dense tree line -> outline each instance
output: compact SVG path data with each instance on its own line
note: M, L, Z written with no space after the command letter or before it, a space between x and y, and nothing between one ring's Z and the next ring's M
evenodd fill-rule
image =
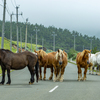
M70 49L74 48L74 35L73 37L74 33L76 35L75 42L75 47L76 51L82 51L84 49L90 49L90 45L91 43L90 39L92 38L92 49L95 48L100 51L100 40L98 36L98 38L94 37L96 36L90 37L87 35L83 35L80 33L79 33L76 31L71 32L67 29L57 28L53 26L45 27L43 26L45 25L32 24L28 23L27 28L28 32L26 33L28 33L27 42L30 43L31 43L31 33L32 35L32 43L35 44L36 42L36 32L34 31L35 27L36 26L39 30L37 34L38 39L37 40L39 45L42 45L42 38L44 39L44 43L43 41L44 47L45 47L49 49L53 49L53 37L52 35L54 31L56 35L57 33L57 36L55 38L55 49L58 50L59 48L64 50L68 52L69 52ZM19 31L21 27L22 37L22 41L25 42L25 38L26 24L24 23L19 22ZM5 37L8 39L10 39L10 22L6 22L5 25ZM17 39L16 32L16 22L12 22L12 38L15 42L17 40L16 37ZM0 21L0 36L2 36L2 21ZM19 42L20 40L20 35L19 36ZM20 34L20 30L19 33Z

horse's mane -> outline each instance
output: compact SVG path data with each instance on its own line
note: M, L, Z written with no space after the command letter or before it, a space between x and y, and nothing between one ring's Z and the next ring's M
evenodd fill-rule
M44 57L45 56L48 54L43 50L42 49L38 52L40 52L40 56Z
M85 53L85 51L84 49L81 53L82 58L83 57Z
M61 55L61 52L63 55L63 51L60 49L59 48L55 56L55 57L57 61L58 57L59 51Z
M7 49L0 49L2 51L13 53L13 52Z
M94 54L96 55L94 56L98 56L100 53L100 52L98 52Z

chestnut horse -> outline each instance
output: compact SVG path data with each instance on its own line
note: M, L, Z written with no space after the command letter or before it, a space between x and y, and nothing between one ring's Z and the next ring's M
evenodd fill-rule
M83 80L85 81L86 79L87 68L89 67L89 53L91 53L91 50L83 50L83 51L78 53L76 58L76 62L78 70L78 81ZM82 72L81 68L82 68L86 69L84 71L84 76L82 80Z
M55 57L57 59L53 61L54 73L55 74L54 78L54 82L58 80L58 81L62 82L64 78L63 79L64 72L68 62L67 53L66 52L61 50L62 49L58 49L58 52L57 50Z
M26 51L19 53L14 53L8 50L2 49L0 49L0 62L2 70L2 82L1 80L0 84L4 84L5 80L5 70L7 70L8 82L5 84L11 84L10 73L10 69L14 69L17 70L25 68L27 66L30 72L31 76L31 78L29 84L33 84L34 80L34 75L36 72L37 83L38 81L38 68L39 66L38 57L34 54L28 51ZM35 70L34 68L35 66Z
M39 61L39 66L40 74L40 78L38 78L42 80L42 72L41 67L44 67L44 76L43 80L47 79L46 78L46 68L50 68L51 70L51 74L49 78L49 80L51 80L53 76L53 66L52 62L55 58L54 57L56 53L57 52L52 52L47 54L46 52L41 49L41 50L38 51L34 50L35 53L37 53Z

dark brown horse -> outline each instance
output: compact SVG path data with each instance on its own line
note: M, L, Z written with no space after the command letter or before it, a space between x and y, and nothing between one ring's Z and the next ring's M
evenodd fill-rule
M5 84L11 84L10 73L10 69L14 69L17 70L25 68L27 66L30 72L31 76L31 78L29 84L33 84L34 80L34 75L36 72L37 83L38 81L38 68L39 66L38 57L34 54L28 51L25 51L21 53L14 53L8 50L2 49L0 49L0 63L2 71L2 82L1 80L0 84L4 84L5 80L5 70L7 70L8 82ZM35 66L35 70L34 68Z

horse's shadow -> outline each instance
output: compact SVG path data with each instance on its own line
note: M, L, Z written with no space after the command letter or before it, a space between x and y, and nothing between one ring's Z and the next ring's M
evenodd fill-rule
M5 83L4 85L0 85L1 86L5 88L32 88L32 86L34 86L35 84L35 86L39 84L35 82L34 83L30 85L31 84L25 83L12 83L9 85Z
M72 80L70 79L64 79L63 83L64 82L100 82L100 80L88 80L88 79L84 81L83 80L79 81L76 79L77 80L73 79Z

